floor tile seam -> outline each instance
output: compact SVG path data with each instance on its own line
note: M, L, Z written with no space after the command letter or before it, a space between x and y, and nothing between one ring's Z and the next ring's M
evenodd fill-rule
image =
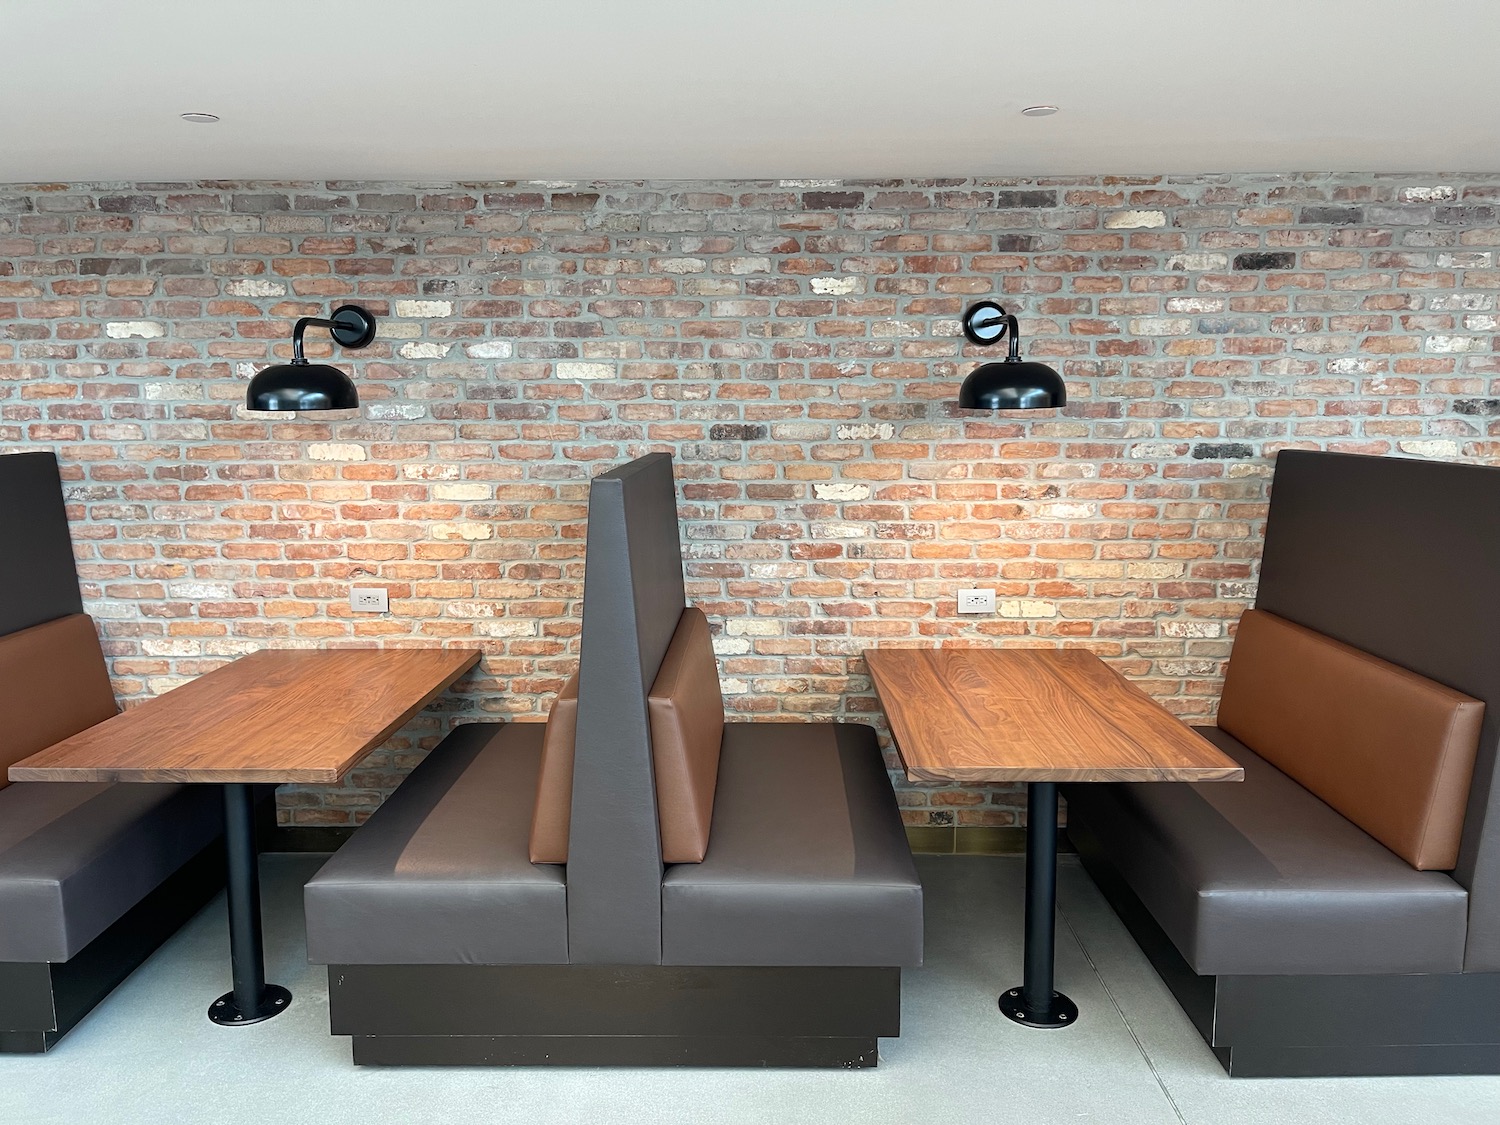
M1058 915L1085 959L1154 1079L1180 1125L1188 1125L1187 1120L1147 1049L1099 968L1085 942L1064 911L1059 906Z

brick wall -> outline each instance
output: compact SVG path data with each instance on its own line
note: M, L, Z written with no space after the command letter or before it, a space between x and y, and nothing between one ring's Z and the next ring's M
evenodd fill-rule
M262 645L479 643L484 670L334 789L283 790L282 818L298 824L346 823L371 809L453 719L538 719L576 659L587 480L593 472L654 448L679 460L690 595L713 619L730 706L744 718L837 716L881 722L857 654L871 643L1087 643L1186 717L1211 715L1230 627L1250 597L1273 453L1288 446L1500 462L1497 314L1500 177L1314 175L1050 180L412 185L227 183L0 187L0 448L54 448L63 462L88 605L103 627L119 694L139 700ZM251 368L289 352L292 320L353 299L381 317L377 344L335 357L353 370L365 406L356 418L247 415L240 407ZM1072 403L1062 415L962 416L952 407L959 381L980 353L962 344L957 319L967 301L994 295L1020 316L1026 351L1064 371ZM1016 791L902 787L911 824L1006 825L1017 816ZM345 602L352 581L390 587L389 616L352 616ZM952 595L969 584L998 590L996 617L956 619Z

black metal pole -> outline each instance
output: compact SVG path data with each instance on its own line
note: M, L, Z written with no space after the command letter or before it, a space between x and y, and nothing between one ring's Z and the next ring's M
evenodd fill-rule
M1050 1006L1053 992L1055 939L1057 794L1054 782L1033 782L1028 785L1027 855L1023 994L1028 1008L1041 1012Z
M291 993L278 985L268 985L265 980L253 789L249 784L231 783L224 785L228 913L233 990L217 1000L208 1012L214 1022L229 1025L243 1025L269 1019L290 1005Z
M1027 846L1023 987L1010 990L1000 997L1000 1008L1007 1017L1026 1026L1056 1028L1077 1022L1077 1008L1070 999L1054 990L1057 830L1058 799L1056 782L1042 781L1028 783Z

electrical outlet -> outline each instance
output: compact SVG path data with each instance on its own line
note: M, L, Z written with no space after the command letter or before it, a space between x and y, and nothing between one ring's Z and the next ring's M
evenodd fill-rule
M957 592L957 614L993 614L996 608L995 591L991 589L962 589Z
M352 611L366 613L384 613L389 611L389 598L388 589L381 587L352 587L350 591L350 607Z

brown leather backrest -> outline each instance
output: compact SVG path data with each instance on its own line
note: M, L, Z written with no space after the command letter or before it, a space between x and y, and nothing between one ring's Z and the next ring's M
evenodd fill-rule
M117 714L117 707L97 633L90 617L75 613L0 637L0 789L8 783L5 772L10 765Z
M703 861L708 845L724 725L724 705L708 620L701 610L691 606L684 610L648 697L652 747L663 860L668 863L694 863Z
M1456 863L1485 705L1472 697L1265 611L1253 609L1244 613L1233 644L1217 724L1417 868L1451 870Z
M684 610L647 698L662 856L665 863L702 862L708 843L724 723L723 700L708 622L702 611L691 607ZM567 863L578 700L578 675L573 676L561 691L548 718L530 842L530 860L535 863Z
M529 848L530 860L534 863L565 863L567 859L573 783L574 749L576 734L579 676L575 673L564 685L550 711L545 732Z

